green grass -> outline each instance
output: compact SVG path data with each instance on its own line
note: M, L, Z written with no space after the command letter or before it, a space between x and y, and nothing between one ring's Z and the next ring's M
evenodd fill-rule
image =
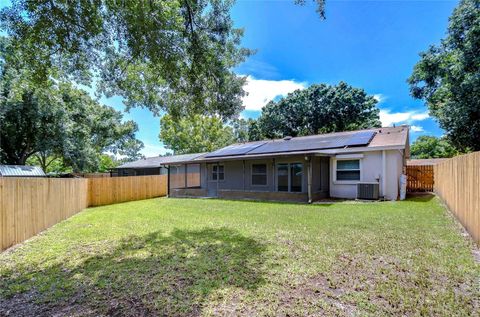
M43 315L184 316L214 315L321 316L421 316L465 316L478 314L480 297L479 282L480 271L471 254L472 244L462 236L459 229L435 198L428 197L401 202L367 203L344 202L327 205L311 205L195 199L156 199L91 208L61 223L17 248L0 254L0 315L23 316Z

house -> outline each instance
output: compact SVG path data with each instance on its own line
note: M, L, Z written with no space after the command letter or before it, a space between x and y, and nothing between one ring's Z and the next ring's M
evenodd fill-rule
M201 153L197 154L191 154L168 156L160 156L141 159L133 162L128 162L121 165L116 168L111 169L111 177L132 176L157 175L163 175L168 173L168 167L165 163L172 164L178 162L182 162L194 159L199 156L206 153Z
M0 177L46 177L45 173L44 172L41 168L37 166L15 165L0 165Z
M409 153L409 126L400 126L300 137L288 137L281 139L234 144L213 152L161 158L157 163L168 168L168 187L170 197L216 197L228 199L248 199L311 202L329 197L353 199L361 198L365 189L373 193L378 192L378 197L395 201L399 196L399 179L405 168ZM130 167L137 166L133 161Z

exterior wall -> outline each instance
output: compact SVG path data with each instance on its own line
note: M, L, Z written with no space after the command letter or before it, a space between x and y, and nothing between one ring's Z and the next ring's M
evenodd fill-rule
M218 198L229 199L238 199L259 200L278 201L301 202L308 202L308 193L300 193L278 192L256 191L247 191L225 190L219 190Z
M395 200L398 198L399 188L399 178L402 173L404 164L404 158L403 151L397 150L386 150L386 189L384 194L382 191L382 151L376 151L360 153L358 154L363 154L363 158L360 159L361 163L361 171L360 182L379 182L380 196L385 196L385 199L390 200ZM356 199L357 189L356 189L358 181L348 181L350 182L335 181L334 176L335 174L336 158L332 157L330 160L330 197Z
M162 167L157 167L153 168L120 168L116 169L117 173L112 173L111 175L112 177L133 176L156 175L162 175L167 173L167 172L166 168Z
M218 181L218 190L252 191L257 192L276 192L276 164L283 163L303 163L302 193L307 193L307 162L303 156L297 156L295 157L281 157L273 159L249 160L245 160L245 173L242 160L219 162L219 165L224 165L224 180ZM252 164L267 164L267 185L252 185ZM203 171L207 174L205 178L208 195L213 197L217 196L217 182L212 179L212 168L217 163L209 163L202 166ZM316 181L318 186L312 189L312 191L320 191L320 180ZM313 175L314 180L320 174L320 166ZM319 163L317 159L314 164Z
M170 192L169 196L172 197L207 197L207 193L206 189L202 188L179 188L177 189L171 189Z

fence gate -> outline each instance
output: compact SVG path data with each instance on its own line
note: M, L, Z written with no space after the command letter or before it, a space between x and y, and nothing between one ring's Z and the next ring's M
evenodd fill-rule
M434 181L434 173L433 166L429 165L429 166L416 165L414 166L407 166L407 192L428 192L433 191Z

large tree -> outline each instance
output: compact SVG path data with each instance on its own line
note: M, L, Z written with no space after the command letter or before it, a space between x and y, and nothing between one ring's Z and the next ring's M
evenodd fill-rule
M196 153L213 151L217 149L231 144L236 140L232 127L225 124L220 118L213 116L194 115L178 119L166 114L161 118L159 138L164 144L167 149L173 150L175 154Z
M184 0L116 1L14 0L11 5L0 11L0 27L7 32L18 52L22 62L34 69L33 78L38 82L46 81L50 77L74 80L78 83L87 84L97 83L98 92L108 95L122 95L127 107L139 106L149 108L155 113L165 110L175 115L190 113L215 113L230 118L241 110L241 98L244 94L242 87L245 79L236 75L232 69L251 53L239 45L244 30L234 28L230 14L231 0Z
M440 138L432 136L420 136L412 143L411 150L411 154L412 158L422 159L437 158L449 158L458 155L459 153L452 145L448 140L444 138Z
M273 138L287 136L299 136L376 127L380 127L379 110L376 106L377 102L374 97L369 95L362 89L353 87L341 81L338 85L329 85L323 84L313 85L303 90L297 90L278 101L270 101L263 109L258 124L262 133L261 137Z
M22 67L12 59L7 57L15 54L8 42L4 38L0 40L0 163L24 165L30 157L36 156L45 168L49 161L61 158L64 164L72 167L74 171L85 171L94 170L98 165L100 153L109 152L124 155L135 156L143 144L134 137L138 127L133 121L122 122L122 113L111 108L100 104L90 97L88 93L77 88L70 84L48 79L40 85L31 80L34 70L28 67Z
M451 16L446 38L437 46L431 46L427 51L420 53L421 59L416 65L409 80L412 95L416 98L425 100L431 115L437 119L440 125L446 132L447 138L458 148L464 151L469 150L480 150L480 16L480 0L462 0Z

